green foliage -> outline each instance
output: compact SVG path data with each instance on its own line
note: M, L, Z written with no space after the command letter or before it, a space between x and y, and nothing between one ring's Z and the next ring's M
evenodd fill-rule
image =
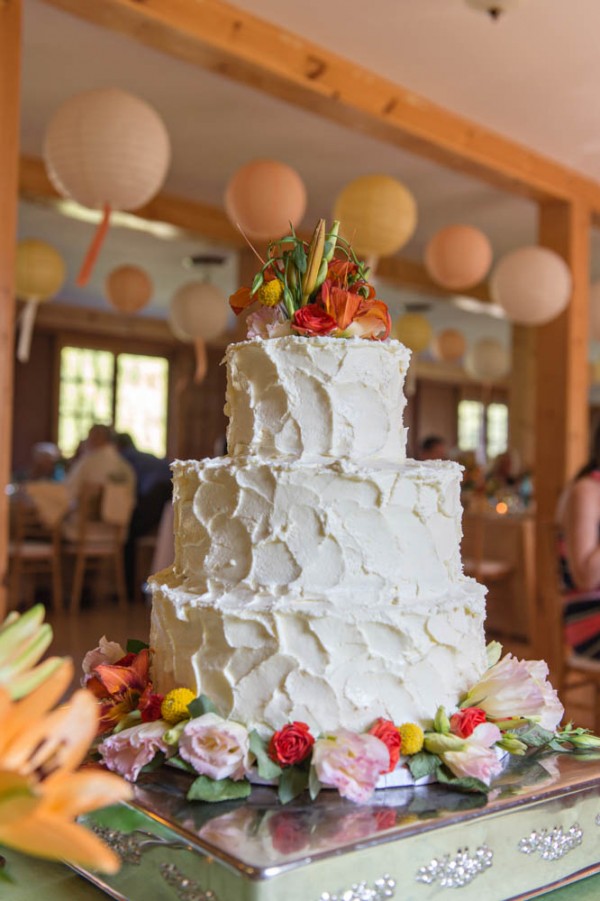
M257 764L258 773L260 777L266 780L276 779L282 772L282 768L268 757L266 744L255 729L250 734L250 740L249 745L251 752L255 755Z
M143 650L149 648L148 644L140 640L136 639L129 639L126 645L126 649L127 653L133 653L137 654Z
M430 775L436 771L441 762L438 756L425 751L422 751L408 758L408 766L412 776L416 780Z
M480 780L474 777L456 777L451 774L443 767L438 767L436 774L438 781L452 789L464 792L472 792L481 793L486 795L492 789Z
M247 798L251 792L251 784L246 780L235 781L230 779L214 780L206 776L199 776L192 784L187 794L187 800L192 801L219 802L223 801Z
M287 804L307 789L309 784L309 772L306 768L302 768L295 766L291 766L284 769L279 779L278 792L279 801L283 804Z
M201 693L201 695L188 704L188 709L191 718L196 718L202 716L207 713L217 713L217 709L213 702L205 695Z

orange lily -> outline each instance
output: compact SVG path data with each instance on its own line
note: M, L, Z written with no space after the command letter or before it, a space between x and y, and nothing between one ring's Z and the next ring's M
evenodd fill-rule
M100 734L111 730L127 716L138 708L140 697L149 685L149 649L144 649L138 653L126 655L121 661L114 664L101 664L94 669L85 687L100 701L100 715L99 730Z
M386 304L379 300L367 300L363 299L353 321L347 330L347 334L358 337L369 338L373 340L384 340L388 338L391 331L391 317Z
M75 693L69 705L51 710L71 681L73 670L70 660L65 662L41 685L23 700L13 703L5 689L0 687L0 844L33 855L50 859L62 859L111 874L119 868L121 860L92 833L74 822L75 816L131 797L131 788L117 776L96 769L74 772L84 758L96 733L98 713L93 695L84 690Z
M249 306L255 301L255 297L250 293L250 288L244 287L240 287L229 297L229 303L236 316L239 315Z
M325 310L336 322L339 329L345 331L354 319L358 311L362 298L360 295L332 285L327 281L322 286L321 298Z

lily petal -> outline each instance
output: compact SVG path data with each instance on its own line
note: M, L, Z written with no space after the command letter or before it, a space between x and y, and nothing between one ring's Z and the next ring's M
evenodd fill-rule
M42 783L42 806L44 814L51 813L59 813L63 818L72 819L83 813L130 799L133 794L132 787L124 780L99 768L92 767L73 773L57 772Z
M361 303L356 316L347 330L350 335L378 340L384 340L389 336L391 329L391 318L386 304L378 300L366 300L362 299Z
M5 750L9 747L15 736L21 736L31 728L31 724L36 722L61 699L68 687L73 677L73 665L71 661L65 658L60 667L53 672L42 684L26 697L11 705L8 693L0 686L0 720L2 724L0 731L0 766L3 766L3 757Z
M119 857L105 846L102 841L84 827L61 819L57 816L45 816L35 812L16 822L6 823L0 819L0 844L28 854L47 859L60 859L107 873L116 873L121 862Z
M246 287L240 287L230 296L229 301L230 306L236 316L242 312L255 301L255 297L250 293L250 289Z
M149 654L148 649L143 649L136 655L131 664L127 666L104 664L97 667L94 672L110 695L117 694L131 689L143 691L148 682Z

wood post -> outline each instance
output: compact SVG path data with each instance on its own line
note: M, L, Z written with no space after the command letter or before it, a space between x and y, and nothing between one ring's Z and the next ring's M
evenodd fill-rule
M537 504L537 562L539 578L539 624L557 621L555 610L557 577L556 560L548 538L549 525L554 519L559 496L568 481L588 457L588 358L590 251L590 211L584 203L576 201L570 204L554 201L540 205L539 243L561 255L570 267L573 280L571 301L565 312L555 320L536 329L535 354L536 401L535 406L535 484ZM562 634L557 630L543 629L539 630L539 653L554 667L562 653Z
M0 142L0 225L0 397L2 401L0 405L0 622L4 617L6 610L6 580L8 564L8 496L4 488L10 482L14 348L15 306L15 260L18 193L19 118L22 0L1 0L0 5L0 134L3 138Z
M535 446L535 354L536 332L531 326L513 325L512 330L512 363L509 381L509 446L518 453L521 470L531 470L534 464Z

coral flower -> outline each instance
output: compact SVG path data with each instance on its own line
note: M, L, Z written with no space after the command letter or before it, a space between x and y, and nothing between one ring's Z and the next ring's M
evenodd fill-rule
M64 661L58 670L24 700L12 702L5 690L0 687L0 844L33 855L50 859L61 859L108 873L114 872L119 868L120 859L94 835L73 821L82 813L130 798L130 788L120 778L96 769L74 772L85 756L96 732L98 713L93 696L86 691L77 691L68 706L51 711L69 684L73 671L70 661Z
M149 685L149 652L147 648L136 654L129 654L114 664L101 664L94 669L85 687L100 701L100 715L99 730L100 734L110 731L122 720L138 707L140 698Z

